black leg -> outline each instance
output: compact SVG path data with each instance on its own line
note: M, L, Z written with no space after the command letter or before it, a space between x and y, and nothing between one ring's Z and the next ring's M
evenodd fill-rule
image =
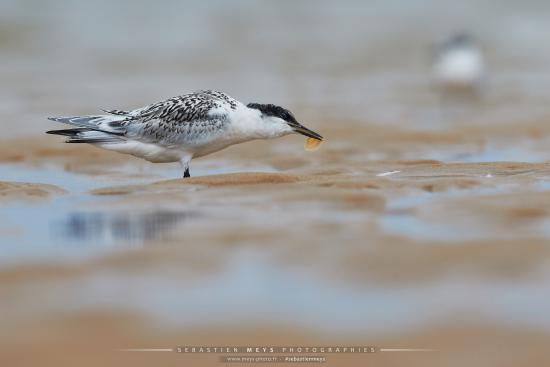
M184 178L191 177L190 175L189 168L186 168L184 172Z

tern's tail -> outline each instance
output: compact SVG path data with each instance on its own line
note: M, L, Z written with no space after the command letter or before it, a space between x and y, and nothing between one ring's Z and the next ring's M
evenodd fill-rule
M108 133L100 131L83 128L77 128L71 129L53 130L45 132L49 134L59 135L69 137L66 141L68 143L88 143L92 144L97 143L109 143L120 142L124 140L121 136Z
M46 133L51 134L66 136L68 137L67 143L104 143L121 141L126 132L123 122L127 120L127 116L119 115L99 115L97 116L54 117L48 118L50 120L75 126L78 128L46 131Z

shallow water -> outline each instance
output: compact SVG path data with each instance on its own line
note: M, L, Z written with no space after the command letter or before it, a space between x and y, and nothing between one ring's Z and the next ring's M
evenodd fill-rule
M113 268L87 274L84 278L60 280L46 287L21 284L23 293L43 293L41 313L60 308L79 312L83 310L136 312L169 328L196 327L206 324L231 326L266 321L287 323L320 333L347 335L367 333L384 333L390 330L412 330L450 318L454 315L477 315L502 325L525 326L548 330L550 326L544 316L548 276L511 283L504 280L479 279L452 273L413 285L384 286L371 280L366 284L333 279L322 269L310 264L301 269L285 266L283 261L269 259L279 250L238 247L233 251L223 250L220 267L212 272L201 271L189 281L186 271L165 270L157 266L147 267L136 273ZM220 218L212 217L212 207L171 203L164 198L152 206L127 205L139 201L140 190L131 195L127 204L116 204L119 195L94 195L93 190L108 186L118 187L129 180L120 176L131 169L120 170L117 176L103 175L99 177L63 171L53 166L33 167L13 165L1 167L2 173L17 181L57 184L69 192L43 202L6 202L1 207L0 216L7 218L4 227L18 228L14 235L2 236L2 267L13 269L22 264L87 262L113 254L143 250L148 246L181 246L184 251L190 245L185 236L197 226L220 222ZM516 193L519 189L547 192L547 181L535 180L527 185L512 181L488 188L479 187L436 193L401 194L387 202L383 212L354 212L339 207L319 217L319 206L304 203L300 209L302 226L312 221L343 227L364 221L379 225L382 234L429 242L423 246L460 246L463 241L510 239L510 233L500 232L483 220L472 222L427 218L420 214L432 207L474 196L482 198ZM430 178L430 174L412 174L405 168L371 175L386 180L403 181ZM176 170L158 168L132 183L146 187ZM531 236L549 239L546 220L539 223L527 222ZM256 226L268 227L278 216L275 211L255 220ZM476 305L457 303L452 294L466 293L476 298ZM230 211L239 216L241 201L226 201ZM517 315L517 309L529 304L530 318ZM492 182L481 167L478 176L472 172L466 175ZM451 169L445 175L452 177L465 174ZM227 162L223 169L243 170ZM527 168L516 172L528 174L536 170ZM216 249L202 248L206 256ZM200 175L203 164L199 163L195 171ZM357 251L344 247L343 253ZM200 197L200 192L186 191Z
M270 263L260 252L244 250L233 253L227 260L227 265L219 271L193 279L178 276L172 272L157 271L153 273L134 274L115 271L96 275L77 282L63 282L43 290L30 286L24 289L24 294L40 295L44 310L64 309L68 312L86 309L113 311L138 312L166 328L196 328L208 323L221 327L269 322L288 323L297 327L333 335L363 335L367 333L387 333L397 329L414 330L424 325L441 322L455 315L467 315L473 312L500 324L514 326L528 326L545 331L550 328L550 324L545 316L549 304L544 293L549 291L548 276L538 280L527 280L513 283L491 280L480 283L478 279L461 276L449 276L420 285L399 287L357 286L330 282L303 272L298 272ZM477 300L475 311L469 303L461 302L461 296L465 293ZM64 298L67 292L74 296L70 301ZM527 316L517 310L530 310Z
M2 167L7 176L18 181L57 184L69 192L41 202L6 202L0 208L3 225L12 229L0 240L2 251L0 271L14 296L0 308L13 322L57 315L117 314L136 315L166 333L204 328L237 329L265 324L281 324L319 336L361 340L367 336L385 337L400 333L415 333L455 319L476 320L505 327L550 332L550 322L547 316L549 275L539 270L547 265L544 247L533 252L505 249L511 255L495 265L492 254L478 259L476 252L499 243L505 241L529 242L534 238L547 242L550 235L547 215L511 225L492 220L501 218L499 212L476 215L476 207L461 207L461 198L490 203L490 198L522 192L548 193L548 174L524 183L521 179L535 170L528 166L519 170L520 174L503 173L489 164L467 173L451 168L444 173L408 173L406 167L376 169L375 172L397 172L383 177L376 173L354 173L351 178L328 177L328 182L377 179L405 186L393 193L391 187L380 190L387 199L382 209L370 206L370 196L346 199L346 195L363 195L365 189L337 190L342 199L326 202L329 191L315 192L315 183L299 188L284 184L284 188L240 186L219 189L194 186L176 189L151 188L151 183L178 176L177 168L160 169L139 180L124 176L133 166L112 177L110 172L94 176L67 172L55 167L30 168L23 165ZM406 254L418 245L426 248L475 246L468 257L476 265L472 276L468 265L460 261L424 279L424 268L439 267L437 259L425 262L421 258L430 256L430 250L408 258L385 248L398 245ZM480 187L452 189L438 193L417 191L413 187L424 180L441 179L457 180L466 177L481 181ZM71 273L43 282L41 272L30 271L22 280L10 281L10 274L31 265L53 267L83 267L84 273ZM94 195L92 190L129 185L144 185L142 189L122 195ZM229 163L219 170L239 172L247 168ZM208 179L211 166L194 170ZM250 171L278 171L258 165ZM401 273L395 285L387 273ZM511 206L522 208L521 197ZM433 206L441 215L429 216ZM40 307L34 307L32 300L39 297ZM387 269L380 269L376 262L386 263ZM142 203L142 195L154 197ZM355 208L357 199L367 201ZM521 274L517 280L509 271Z
M506 184L496 188L492 188L455 191L440 193L435 193L407 196L390 201L387 205L387 214L381 218L381 226L387 233L402 235L422 241L434 240L459 246L461 241L505 239L514 237L509 231L497 231L485 221L476 220L475 213L464 212L464 218L456 218L452 221L441 218L427 217L420 215L419 211L429 211L431 207L439 205L443 202L448 202L451 210L453 206L458 206L462 198L466 199L474 196L496 196L516 192L523 184ZM531 221L524 224L524 230L535 237L550 238L550 218L545 218L538 221ZM549 187L546 181L538 181L532 184L531 189L540 192L548 192ZM489 173L481 177L485 180L490 180L494 177Z
M136 209L123 208L116 210L108 209L108 198L91 195L92 190L103 187L121 185L130 181L134 184L148 184L164 179L176 177L181 173L178 165L164 165L148 172L142 177L135 177L131 174L134 167L124 167L116 170L116 175L94 175L73 173L51 166L28 167L20 165L0 165L0 176L12 182L38 183L54 185L69 191L66 195L55 196L46 202L26 202L10 201L0 206L0 218L4 218L3 229L8 235L0 237L0 245L3 249L0 263L12 265L33 261L54 261L78 258L84 259L127 247L141 246L144 242L158 239L168 233L172 227L190 220L199 215L196 211L155 207ZM206 162L195 164L193 175L210 174L221 174L233 171L247 171L246 167L232 166L228 163L214 164ZM262 170L271 171L269 167L258 165Z

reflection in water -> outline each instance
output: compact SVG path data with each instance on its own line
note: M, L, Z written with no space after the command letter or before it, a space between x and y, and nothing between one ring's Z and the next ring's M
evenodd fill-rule
M122 212L111 213L107 212L74 212L69 214L66 221L55 223L54 236L66 239L84 241L129 241L136 242L161 238L176 225L196 215L190 212L159 210L160 211L138 213Z

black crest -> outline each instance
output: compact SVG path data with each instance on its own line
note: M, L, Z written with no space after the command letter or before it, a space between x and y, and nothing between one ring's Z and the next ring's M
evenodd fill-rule
M473 45L475 41L474 40L469 34L465 33L458 33L454 35L453 35L443 42L442 47L444 49L448 49L464 47L469 47Z
M268 116L272 116L280 118L287 122L296 124L297 121L292 113L288 110L282 107L276 105L270 104L249 103L246 107L259 110L264 115Z

